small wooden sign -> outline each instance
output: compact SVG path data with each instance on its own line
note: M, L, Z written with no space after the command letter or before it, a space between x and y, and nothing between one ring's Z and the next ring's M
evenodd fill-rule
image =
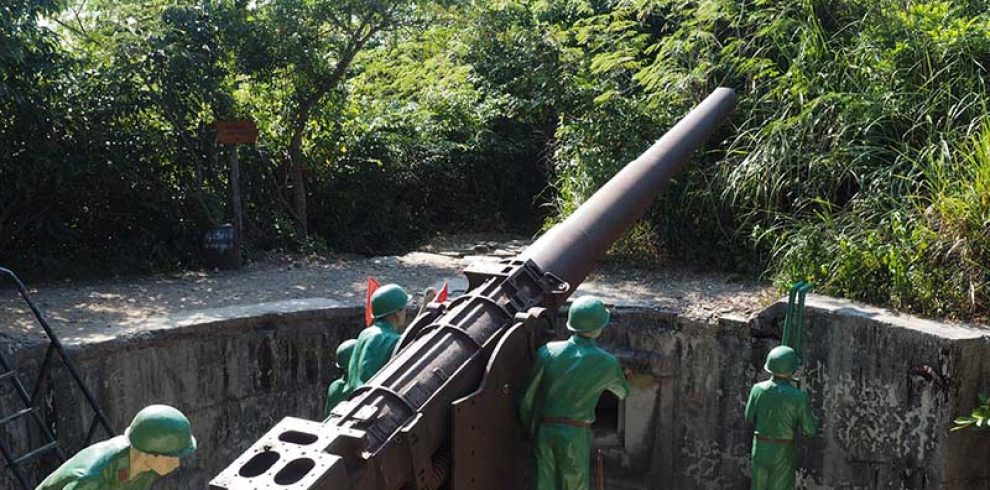
M218 134L218 144L225 145L252 144L256 142L258 133L255 123L250 120L233 120L231 121L216 121L214 124Z

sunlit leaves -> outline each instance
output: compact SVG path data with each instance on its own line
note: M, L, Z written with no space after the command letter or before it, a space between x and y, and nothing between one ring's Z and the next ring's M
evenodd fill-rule
M979 405L973 409L970 415L956 418L954 421L954 426L950 431L956 431L965 429L971 427L981 428L983 429L990 428L990 397L986 394L979 394Z

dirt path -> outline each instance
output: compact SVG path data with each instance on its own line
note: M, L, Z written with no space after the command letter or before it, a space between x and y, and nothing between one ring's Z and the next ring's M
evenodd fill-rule
M515 240L501 242L445 243L397 257L357 258L281 258L250 264L240 271L187 273L90 282L69 282L29 285L34 299L41 307L58 333L64 337L83 336L121 326L138 327L152 319L219 307L305 298L328 298L346 304L362 304L367 276L373 276L383 282L396 282L416 292L450 279L454 294L467 287L461 271L474 260L491 260L514 255L525 248L526 242ZM577 291L600 295L613 304L657 307L704 318L731 313L746 316L756 312L771 298L765 285L729 281L722 275L673 270L648 271L629 267L606 266L597 270ZM0 335L14 342L29 342L42 335L26 308L13 289L0 289Z

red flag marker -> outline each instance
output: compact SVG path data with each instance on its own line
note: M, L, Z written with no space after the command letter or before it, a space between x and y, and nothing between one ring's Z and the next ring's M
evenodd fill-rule
M374 319L372 311L371 300L373 294L380 286L379 282L374 278L369 276L368 279L367 293L366 297L365 320L366 326L370 326L373 322Z
M438 293L433 301L437 303L442 303L446 301L449 293L448 288L448 284L446 280Z

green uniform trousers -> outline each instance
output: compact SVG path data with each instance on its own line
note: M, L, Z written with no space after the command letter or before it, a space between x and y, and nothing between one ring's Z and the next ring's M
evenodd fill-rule
M536 490L588 490L590 486L590 458L592 433L590 429L548 423L544 423L539 426L535 448L536 470Z
M758 440L754 437L752 448L752 469L751 490L793 490L795 486L795 475L797 464L796 446L792 444L779 444Z

